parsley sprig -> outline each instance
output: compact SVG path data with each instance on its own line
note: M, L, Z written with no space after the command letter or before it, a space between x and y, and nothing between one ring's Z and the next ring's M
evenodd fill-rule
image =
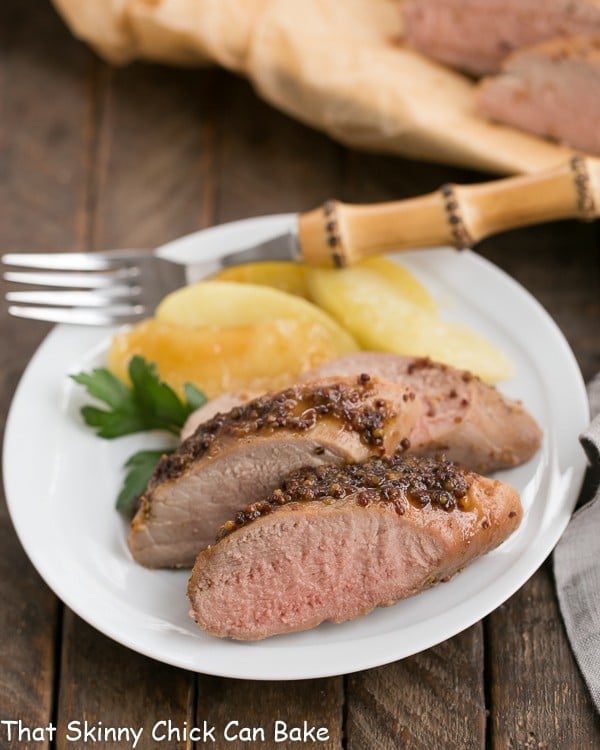
M105 368L96 368L90 373L81 373L71 376L75 381L85 387L89 395L106 404L110 409L87 405L81 408L81 414L86 424L96 430L99 437L110 439L133 433L157 429L177 434L191 412L206 402L206 396L192 384L185 384L184 389L186 400L182 401L169 385L160 381L154 363L148 363L143 357L136 355L131 359L128 370L131 383L131 388Z
M108 407L104 408L93 405L86 405L81 408L81 414L85 423L94 429L99 437L110 439L143 431L160 430L178 434L189 414L204 404L207 399L203 392L190 383L184 385L185 400L181 400L169 385L159 380L155 363L150 363L140 356L134 356L130 361L128 372L131 383L130 387L105 368L95 368L89 373L84 372L71 376L74 381L85 387L88 394ZM140 451L129 458L125 465L126 473L123 485L117 500L117 509L126 514L131 514L139 497L143 492L157 462L161 456L173 451L166 449L161 451Z
M126 462L124 466L126 472L122 487L117 498L116 505L117 510L127 516L131 516L138 499L143 493L160 457L171 451L167 450L154 451L150 450L142 450L132 455Z

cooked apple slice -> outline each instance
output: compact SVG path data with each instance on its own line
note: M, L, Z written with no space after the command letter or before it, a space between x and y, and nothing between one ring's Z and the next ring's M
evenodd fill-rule
M355 351L357 347L351 335L346 331L328 314L315 305L302 298L274 289L259 285L217 281L203 281L180 289L166 296L156 310L155 316L159 321L191 326L204 326L208 325L227 326L249 325L279 319L292 319L306 326L318 325L338 341L338 346L345 351ZM290 339L287 345L297 347L297 343Z
M181 394L185 382L191 382L204 391L209 398L230 391L248 390L257 392L283 388L294 382L300 374L336 357L355 350L356 346L348 335L342 337L336 332L318 322L291 318L280 318L243 325L227 326L210 325L195 327L152 319L145 320L128 330L117 333L113 339L108 356L108 369L126 381L128 362L137 353L156 363L160 377Z
M482 336L463 325L442 320L435 311L424 307L405 295L399 294L395 284L366 266L340 270L312 269L308 271L308 282L311 298L354 335L359 344L364 348L418 356L425 356L473 372L488 382L496 382L512 375L512 366L506 355Z
M436 305L431 295L425 287L408 269L385 257L374 257L358 263L355 268L368 271L368 277L375 281L378 277L385 286L403 298L419 306L432 311L436 311Z
M263 285L306 298L310 298L307 280L308 268L302 264L291 262L255 262L232 267L222 271L213 278L218 281L230 281L240 283ZM431 310L435 310L435 303L426 288L404 267L384 257L374 257L361 262L357 267L368 269L395 287L398 293L418 305Z
M306 267L302 264L291 262L253 262L227 268L215 275L214 280L235 282L240 283L262 285L274 288L298 296L307 298L308 294L306 282Z

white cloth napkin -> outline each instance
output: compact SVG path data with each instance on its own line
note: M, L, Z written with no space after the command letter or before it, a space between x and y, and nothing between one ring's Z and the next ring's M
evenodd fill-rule
M592 498L576 512L554 552L554 572L559 603L568 636L576 659L589 689L596 708L600 713L600 373L588 387L593 422L580 438L590 461L590 475L586 484L592 489Z

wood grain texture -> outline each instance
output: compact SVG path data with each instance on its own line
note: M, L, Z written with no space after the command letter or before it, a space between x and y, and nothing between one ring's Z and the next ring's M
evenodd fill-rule
M232 116L232 105L246 113L253 96L246 85L231 78L232 93L225 107L216 106L208 94L223 84L224 75L214 71L201 74L201 81L168 70L139 68L114 72L104 70L96 74L99 127L97 153L89 166L98 173L92 180L93 228L91 242L93 247L154 245L218 220L243 217L246 191L253 196L259 213L281 210L283 201L293 207L296 195L289 196L287 189L298 190L298 179L278 185L281 173L293 177L293 167L286 167L285 154L290 151L278 143L280 158L268 156L273 143L267 136L261 158L260 178L265 190L254 183L238 198L239 181L234 166L256 159L257 142L254 133L243 130L239 139L239 119ZM96 723L109 717L113 726L122 726L132 720L129 703L110 698L110 686L125 681L134 706L143 705L146 716L167 715L175 726L196 725L206 718L220 726L221 714L204 715L202 686L219 684L201 679L196 717L189 703L179 699L174 706L165 702L165 695L193 695L193 685L184 672L165 669L160 677L160 691L147 695L149 679L131 681L128 676L147 669L156 671L156 665L108 643L69 612L64 633L59 716L62 736L67 722L85 709ZM313 705L309 683L297 694L296 707L290 712L288 691L282 691L279 683L261 684L260 700L249 714L247 696L250 684L243 690L227 689L227 716L253 727L262 719L267 727L273 716L281 715L284 720L313 722L315 726L331 726L330 747L338 747L342 714L342 678L323 681L320 690L327 699L321 706ZM90 686L84 679L93 645L102 655L102 667L96 685ZM253 121L269 126L270 110L262 105ZM199 108L195 95L201 87L208 106ZM287 130L270 125L272 134L285 138ZM249 169L245 179L254 180L254 168ZM314 176L313 185L323 187L323 181ZM289 121L288 130L304 129ZM226 680L231 687L244 684ZM81 642L90 644L81 651Z
M0 6L0 250L76 248L84 231L86 127L89 114L82 86L92 56L84 47L65 37L63 26L47 3L9 1ZM3 496L0 500L0 718L23 721L27 727L46 726L52 717L56 638L60 605L28 561L14 533ZM8 319L4 304L0 312L0 407L2 434L10 398L31 355L48 331L48 325ZM9 741L5 731L0 732L1 748L25 748L24 741ZM49 746L47 741L34 744L39 749ZM0 282L3 294L10 285Z
M600 722L595 714L570 650L555 599L550 565L546 564L520 591L487 619L490 711L490 749L495 750L592 750L600 746Z
M217 73L213 84L216 90L227 91L227 95L213 100L214 134L214 222L219 223L249 216L297 210L302 206L314 205L339 188L339 149L326 137L308 130L257 100L247 83L224 73ZM315 747L341 748L343 709L343 678L335 678L288 683L243 681L199 677L197 721L205 718L222 730L229 721L239 721L239 726L264 727L265 741L259 741L251 747L304 747L303 743L274 744L273 733L274 721L280 719L290 725L301 726L305 720L311 726L327 728L329 739ZM226 742L222 735L215 747L233 749L249 746L241 740Z
M326 136L311 130L288 118L257 99L247 83L230 75L220 72L216 78L217 90L222 93L213 101L216 128L214 220L218 223L264 214L306 210L318 205L341 190L341 149Z
M307 210L332 197L359 203L403 198L429 192L445 182L480 182L482 175L471 171L350 152L257 101L248 84L219 70L177 71L150 65L111 71L68 34L47 3L36 0L5 0L0 7L0 239L1 250L98 248L116 246L152 246L208 224L273 212ZM254 746L275 747L270 733L277 718L292 725L326 726L329 732L326 748L509 748L600 748L600 729L560 624L551 578L547 567L485 622L485 643L481 624L431 650L398 663L341 678L286 683L238 681L190 674L160 664L114 644L67 611L62 621L56 600L34 572L16 540L4 504L0 505L0 714L41 726L55 715L61 728L57 750L68 750L63 729L72 719L146 729L140 748L155 748L150 731L155 720L170 719L175 726L213 724L222 731L228 721L265 729L265 741ZM510 232L481 243L477 251L503 267L541 300L563 329L587 377L600 368L600 270L593 228L573 221ZM0 311L0 375L3 428L8 399L33 350L49 328L43 324L9 320ZM222 733L214 747L248 747L243 740L225 742ZM168 748L191 749L189 741L172 739ZM55 681L60 695L51 693Z
M46 2L7 0L0 8L0 58L2 147L0 161L2 209L0 220L3 248L53 250L77 248L84 233L85 178L84 163L88 144L89 122L89 102L86 96L87 74L93 59L88 50L66 35L61 22Z
M478 624L461 634L429 650L390 665L348 676L346 733L348 750L371 747L383 750L443 748L449 750L478 750L485 747L486 719L483 674L483 650L482 625Z
M3 604L0 609L0 718L4 720L23 720L27 726L46 726L52 717L53 699L53 680L55 665L55 643L58 615L58 602L33 569L16 539L13 529L8 520L4 517L0 522L0 596ZM10 750L24 747L19 741L10 741L3 726L0 735L0 747ZM35 749L48 747L47 743L40 743Z
M61 250L79 248L86 231L86 156L88 145L89 109L85 86L92 56L84 47L66 36L63 26L47 3L9 1L0 5L0 244L1 251ZM5 380L3 392L11 393L30 356L50 329L45 323L12 322L3 329L2 376ZM2 281L4 291L10 286Z
M341 192L336 197L349 202L375 202L408 198L426 194L436 190L446 182L451 181L461 185L480 182L484 176L480 173L471 170L405 159L391 159L387 157L345 150L342 155L342 169Z
M533 294L553 318L562 331L574 352L586 381L600 370L600 262L598 246L595 240L595 226L586 223L571 221L563 221L506 233L482 242L477 251L507 272Z
M391 748L484 748L485 742L484 653L483 628L478 625L434 649L389 666L352 675L348 679L347 710L347 734L349 750L365 747ZM400 199L431 191L448 181L467 183L482 177L466 170L454 170L434 165L423 165L405 160L392 160L377 156L360 155L348 151L344 160L342 190L343 199L350 202L370 202Z
M195 230L210 222L212 169L211 83L214 72L173 71L164 68L138 66L114 71L104 67L99 76L98 104L99 130L95 166L92 245L95 249L115 247L153 248L169 240Z
M548 562L521 590L488 619L486 628L489 671L487 677L490 714L490 747L535 750L549 748L595 748L600 746L600 725L586 688L575 664L561 620ZM557 322L572 348L586 380L590 379L600 368L600 264L598 260L597 228L578 222L561 222L499 236L482 243L481 252L506 270L534 294Z
M170 720L181 734L171 734L171 740L164 744L171 750L189 750L192 746L181 730L192 723L193 675L144 657L107 639L67 610L64 621L62 659L60 670L60 700L57 724L56 750L70 750L74 747L94 746L90 739L86 744L78 733L85 729L84 721L96 732L96 742L101 736L102 727L144 729L136 750L151 750L162 745L152 738L153 727L159 722ZM132 746L130 742L117 742L112 740L95 746L117 748ZM159 736L169 731L165 725L157 725Z
M114 72L99 63L90 83L95 102L96 130L88 164L91 220L89 242L92 248L103 246L151 246L197 228L202 214L202 173L203 143L202 128L196 128L194 109L188 110L185 105L192 100L198 87L189 77L164 70L135 68ZM102 726L144 728L138 748L154 748L158 744L152 737L152 726L156 721L170 720L175 729L193 725L195 677L182 670L167 667L116 645L67 611L62 637L62 658L58 712L58 749L73 747L66 741L68 722L86 719ZM181 731L172 735L166 746L178 750L191 747L188 737Z
M285 747L318 747L324 750L342 750L342 727L343 683L341 679L306 680L287 683L275 682L255 682L217 678L201 678L199 682L197 723L204 719L217 727L217 742L212 746L217 750L241 750L248 747L266 748ZM274 733L276 721L285 722L285 728L293 739L292 726L304 730L304 721L310 727L325 729L327 738L319 742L284 741L284 735L278 743ZM261 728L265 733L257 735L253 743L245 742L242 727ZM223 734L229 722L239 722L229 728L229 739Z

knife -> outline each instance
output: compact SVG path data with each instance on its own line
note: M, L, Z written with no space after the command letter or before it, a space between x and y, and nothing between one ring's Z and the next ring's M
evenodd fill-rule
M252 245L247 241L248 222L235 222L188 235L148 253L143 251L113 251L93 253L9 254L2 256L2 263L46 270L42 273L12 272L4 274L4 279L15 283L63 287L54 292L14 291L5 295L10 304L8 313L20 317L93 325L136 320L150 313L167 292L214 274L225 267L256 261L300 261L308 264L343 268L374 255L422 247L453 246L459 249L471 247L486 236L521 226L566 218L595 219L600 212L600 160L574 155L567 163L543 173L501 179L474 185L447 184L431 194L405 200L367 205L350 205L333 199L308 212L252 220ZM92 291L70 291L73 286Z
M265 217L253 225L253 240L258 236L259 242L248 246L245 228L235 224L206 230L164 245L158 252L159 256L197 266L196 278L204 277L225 267L256 261L301 261L309 264L342 268L374 255L425 247L452 246L459 249L470 248L485 237L522 226L569 218L591 221L600 214L600 160L575 154L567 163L541 173L517 176L471 185L446 184L432 193L404 200L365 205L353 205L330 199L321 206L305 213Z

